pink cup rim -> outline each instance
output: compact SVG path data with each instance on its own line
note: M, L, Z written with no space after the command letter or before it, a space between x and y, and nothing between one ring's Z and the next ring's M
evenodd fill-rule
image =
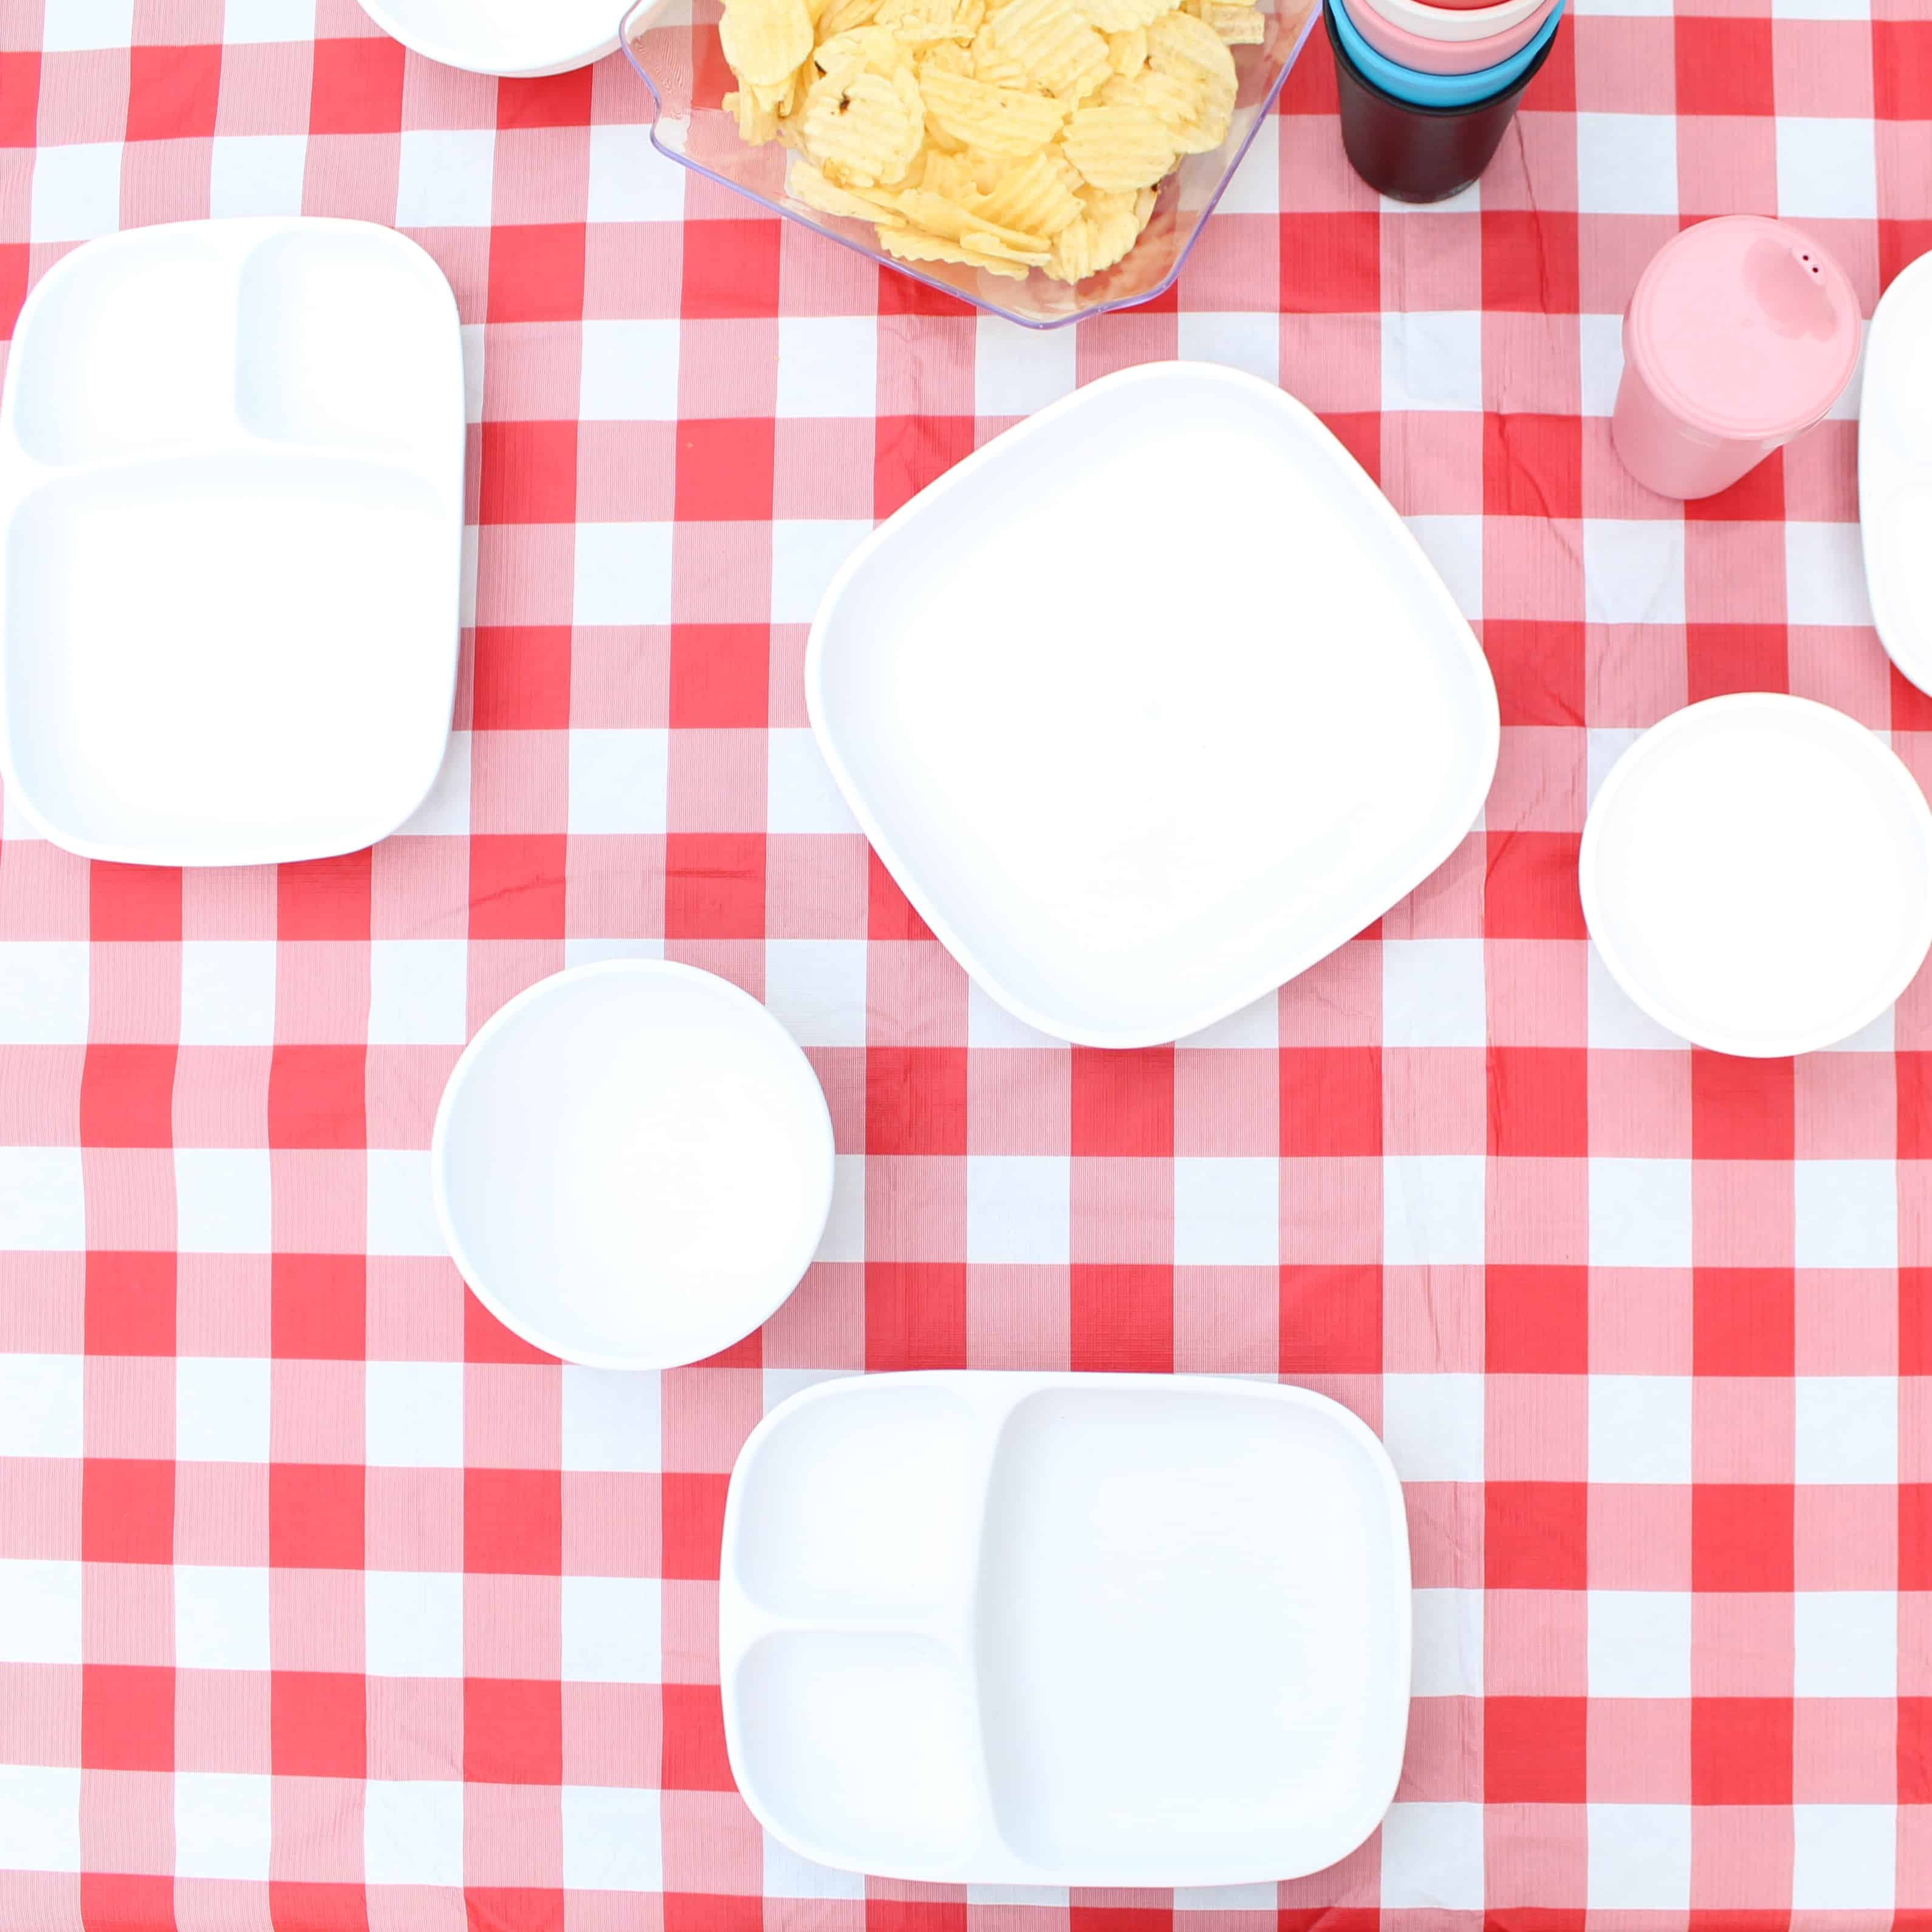
M1370 0L1342 0L1363 38L1389 60L1421 72L1448 75L1474 73L1506 60L1520 51L1540 31L1560 0L1544 0L1522 22L1490 36L1468 40L1436 40L1414 33L1390 19Z

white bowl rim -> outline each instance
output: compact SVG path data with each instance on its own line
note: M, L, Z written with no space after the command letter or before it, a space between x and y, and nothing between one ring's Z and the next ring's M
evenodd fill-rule
M1497 4L1468 8L1456 8L1425 4L1425 0L1363 0L1387 21L1423 38L1440 42L1467 42L1508 32L1534 15L1545 0L1498 0Z
M1926 892L1908 970L1849 1027L1838 1024L1767 1044L1762 1038L1688 1022L1646 989L1612 942L1606 944L1602 935L1610 928L1600 894L1598 867L1604 813L1658 743L1699 728L1712 717L1741 712L1796 710L1825 716L1814 721L1861 745L1871 756L1871 764L1899 785L1905 812L1916 820L1927 858L1927 878L1932 881L1932 808L1913 773L1886 741L1850 715L1817 700L1783 692L1748 692L1722 694L1680 707L1641 733L1612 765L1587 813L1578 856L1579 896L1591 943L1617 985L1646 1015L1669 1032L1694 1046L1741 1058L1790 1058L1832 1046L1859 1032L1894 1004L1916 976L1932 946L1932 889Z
M537 1348L574 1365L612 1370L659 1370L687 1365L729 1348L764 1325L794 1292L812 1262L829 1220L836 1171L834 1132L830 1109L815 1070L794 1036L761 1001L723 976L680 962L644 957L591 962L546 976L520 991L487 1018L468 1041L449 1074L437 1107L430 1145L432 1195L439 1228L448 1255L468 1289L505 1327ZM818 1096L821 1180L812 1238L791 1277L748 1326L721 1340L704 1356L586 1351L561 1347L522 1312L512 1310L481 1278L456 1230L448 1188L448 1132L454 1102L473 1073L484 1046L532 1007L583 982L605 977L700 981L749 1014L803 1066Z
M574 70L593 63L618 50L619 35L615 26L587 41L573 35L554 51L540 56L536 64L478 64L490 58L487 51L439 44L397 17L398 0L359 0L365 12L382 30L409 50L437 63L464 71L514 79L542 78ZM408 12L408 0L400 0L404 14Z

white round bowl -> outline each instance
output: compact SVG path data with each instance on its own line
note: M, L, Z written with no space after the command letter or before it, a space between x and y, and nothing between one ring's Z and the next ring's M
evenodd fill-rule
M1497 4L1463 7L1426 4L1427 0L1360 0L1363 7L1371 8L1394 26L1430 40L1455 43L1492 38L1522 26L1544 3L1544 0L1497 0Z
M430 1156L435 1208L448 1251L481 1302L534 1346L570 1361L608 1368L663 1368L704 1359L760 1327L788 1296L813 1258L830 1213L834 1172L832 1126L822 1090L806 1054L762 1005L730 982L694 968L660 961L613 961L573 969L541 981L508 1002L481 1028L452 1070L434 1121Z
M622 0L361 0L364 10L383 31L416 52L452 68L502 77L532 78L562 73L586 65L616 50Z
M1611 974L1640 1008L1673 1034L1718 1052L1746 1057L1784 1057L1834 1045L1879 1018L1911 982L1932 945L1932 810L1909 770L1875 734L1830 706L1779 694L1742 694L1714 698L1674 712L1643 735L1616 762L1589 810L1580 848L1580 885L1586 925Z

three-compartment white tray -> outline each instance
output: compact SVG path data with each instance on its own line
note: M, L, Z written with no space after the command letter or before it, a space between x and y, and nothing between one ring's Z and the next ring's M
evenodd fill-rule
M1351 455L1301 403L1244 371L1205 364L1160 363L1114 373L1052 404L949 470L858 546L820 602L806 658L808 710L827 764L880 858L936 935L995 1000L1040 1030L1087 1046L1144 1047L1198 1030L1258 998L1360 931L1445 860L1475 821L1497 763L1500 722L1493 681L1469 626L1409 530Z
M1932 553L1928 553L1924 532L1932 509L1932 255L1920 256L1894 280L1877 304L1869 328L1859 404L1858 489L1863 554L1874 622L1883 646L1902 674L1918 688L1932 692Z
M1409 1563L1402 1498L1394 1468L1372 1430L1336 1402L1294 1388L1205 1377L936 1372L855 1378L815 1384L778 1406L752 1433L734 1471L725 1514L719 1597L724 1727L735 1778L765 1828L809 1859L894 1878L938 1882L1131 1886L1233 1885L1306 1874L1345 1856L1373 1831L1395 1792L1406 1736L1410 1667Z
M0 758L9 798L49 838L86 857L171 866L248 865L314 859L366 847L402 825L434 784L448 737L458 652L466 428L460 334L450 286L425 252L393 231L362 222L293 218L182 223L132 230L83 245L50 269L22 309L0 404Z

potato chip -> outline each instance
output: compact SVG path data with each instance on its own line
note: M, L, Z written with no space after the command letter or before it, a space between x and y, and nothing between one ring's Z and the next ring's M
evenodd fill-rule
M1033 83L1025 69L1001 44L996 42L982 27L971 45L974 76L987 85L1025 92L1032 91Z
M751 146L761 145L774 139L778 133L778 117L773 110L760 104L749 88L742 88L724 94L722 104L724 110L733 116L740 138Z
M1173 0L1071 0L1076 11L1090 26L1107 35L1144 27L1174 3Z
M949 154L927 147L916 185L947 200L962 203L977 192L972 164L963 154Z
M728 0L719 27L721 42L729 64L741 82L748 85L784 83L812 54L814 26L805 0Z
M996 275L1024 280L1030 271L1027 266L988 255L963 244L908 228L881 230L880 241L886 254L908 262L936 261L976 266Z
M880 0L830 0L818 22L817 33L820 44L847 32L872 23L876 15Z
M1100 105L1079 107L1070 118L1061 145L1066 156L1087 183L1105 190L1132 190L1154 184L1174 165L1177 148L1167 124L1142 106Z
M1163 15L1149 28L1149 67L1156 73L1196 84L1201 91L1200 105L1191 124L1182 131L1175 144L1181 152L1204 152L1219 146L1226 137L1238 85L1231 54L1214 29L1191 14L1176 10Z
M1158 73L1149 68L1129 76L1114 77L1103 87L1098 98L1103 105L1138 106L1156 116L1177 138L1181 131L1192 128L1202 107L1202 89L1198 80Z
M817 166L800 154L790 163L786 178L786 190L805 204L821 212L887 225L898 225L900 220L896 211L858 192L846 189L829 180Z
M964 202L955 201L926 188L907 188L887 193L884 197L891 208L911 228L1012 259L1044 261L1048 252L1046 237L1004 226Z
M984 21L986 0L882 0L875 18L878 25L890 28L901 43L911 47L922 47L935 43L969 42Z
M1125 76L1138 71L1146 63L1148 46L1144 28L1137 28L1107 35L1110 65L1116 76Z
M944 71L969 78L973 77L973 60L969 48L955 40L941 40L922 49L917 56L916 65L922 78L927 71Z
M1226 45L1259 44L1266 38L1266 20L1256 6L1248 4L1228 4L1228 0L1183 0L1184 10L1204 21Z
M873 24L850 29L820 41L812 58L820 73L842 83L868 70L888 78L910 64L910 53L890 28Z
M1057 97L1078 100L1094 91L1110 73L1106 42L1073 10L1069 0L1008 0L986 20L986 33L994 45L1010 54L1033 80Z
M976 206L981 216L1007 229L1051 238L1084 212L1076 190L1080 177L1065 160L1048 150L1006 172L994 187L979 197Z
M993 154L1022 158L1039 152L1052 140L1060 128L1065 111L1058 102L1039 94L1000 87L939 70L928 70L923 77L921 88L927 115L950 134L968 146Z
M826 74L810 89L802 108L801 132L806 151L829 178L840 185L860 188L892 184L904 179L922 142L924 118L919 86L908 66L890 78L867 70L843 82Z

